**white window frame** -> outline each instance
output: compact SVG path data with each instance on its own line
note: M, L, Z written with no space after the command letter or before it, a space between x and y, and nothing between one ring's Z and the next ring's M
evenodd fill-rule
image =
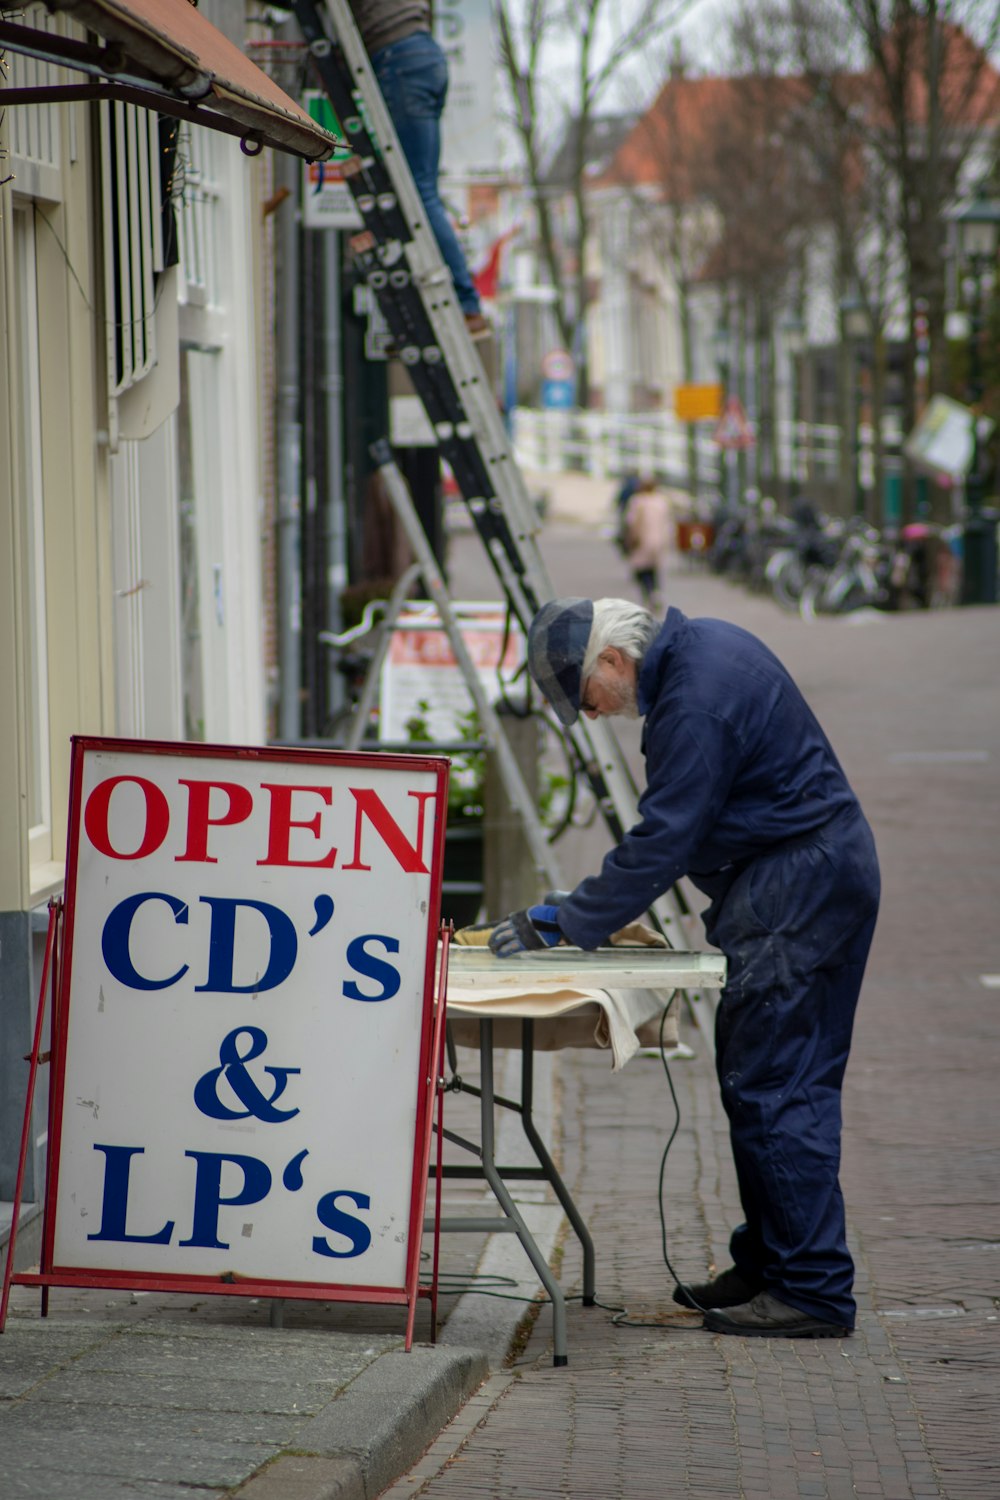
M182 356L187 363L199 620L199 653L206 739L256 743L264 734L266 719L264 687L257 454L247 437L258 419L254 378L254 327L246 312L253 306L252 269L245 242L251 225L248 177L234 140L194 127L184 127L179 143L185 189L177 204L181 264L180 317Z
M29 866L39 866L52 860L52 825L48 655L46 615L44 504L42 473L41 413L34 211L30 200L13 201L14 260L16 281L17 360L20 401L23 545L22 550L24 587L22 613L25 649L22 654L25 700L30 709L26 716L29 831Z

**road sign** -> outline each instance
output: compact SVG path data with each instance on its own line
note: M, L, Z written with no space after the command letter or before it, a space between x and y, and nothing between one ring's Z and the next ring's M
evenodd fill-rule
M575 369L573 357L570 353L564 350L556 349L547 352L543 357L541 363L541 371L544 381L570 382L574 379Z
M726 450L751 449L756 443L756 437L741 401L735 396L730 396L726 401L719 422L713 435L713 441L720 447Z
M719 383L687 383L677 385L674 390L674 411L679 421L691 422L709 419L717 419L721 416L723 389Z
M573 380L543 380L541 388L541 403L544 410L568 410L573 408L575 404L575 386Z

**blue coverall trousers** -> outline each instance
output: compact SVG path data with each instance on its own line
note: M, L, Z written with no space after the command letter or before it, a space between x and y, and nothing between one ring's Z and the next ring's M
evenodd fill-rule
M717 1072L727 1113L744 1221L731 1239L732 1260L744 1278L805 1313L852 1328L855 1320L854 1266L846 1241L844 1204L839 1183L842 1088L857 1001L877 915L880 888L877 856L869 827L860 811L842 815L817 833L775 848L740 870L724 893L716 893L705 919L707 936L726 955L728 972L716 1019Z

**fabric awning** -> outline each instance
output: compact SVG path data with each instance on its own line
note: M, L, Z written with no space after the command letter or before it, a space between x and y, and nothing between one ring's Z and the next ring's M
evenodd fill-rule
M82 70L102 82L79 86L0 90L3 105L86 98L118 98L239 136L250 155L266 145L312 160L325 160L340 144L200 13L189 0L45 0L49 11L66 13L101 38L104 45L93 45L18 25L5 18L0 24L0 45L61 66Z

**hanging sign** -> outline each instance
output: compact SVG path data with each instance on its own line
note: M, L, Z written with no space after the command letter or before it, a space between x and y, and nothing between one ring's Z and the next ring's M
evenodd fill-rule
M417 1285L430 1121L431 1028L448 762L434 757L285 751L77 738L73 750L65 940L54 1052L55 1086L42 1270L53 1283L192 1289L347 1300L406 1301Z
M977 425L980 441L986 443L994 426L988 418L977 417L971 408L943 395L934 395L928 403L913 430L903 444L904 453L911 461L932 472L945 483L953 483L969 474L976 452Z

